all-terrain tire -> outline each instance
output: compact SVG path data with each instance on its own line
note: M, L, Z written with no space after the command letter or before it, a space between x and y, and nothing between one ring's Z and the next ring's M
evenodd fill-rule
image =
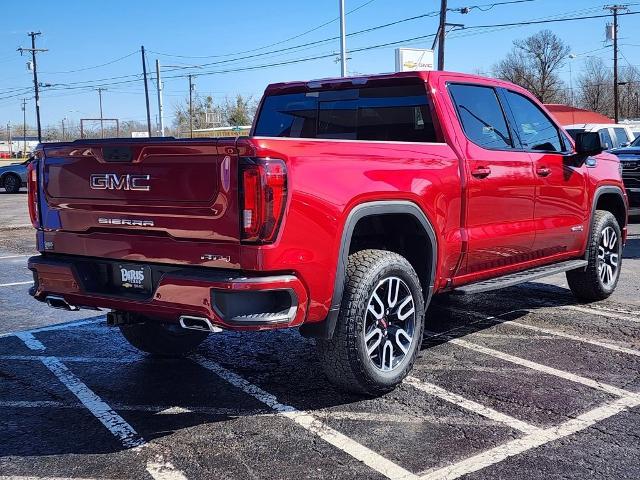
M568 284L575 297L582 302L592 302L605 299L611 295L616 288L619 278L622 262L622 237L620 227L614 215L608 211L597 210L594 215L593 223L587 248L587 257L588 263L587 267L566 272ZM598 257L602 255L601 244L603 233L607 228L613 229L617 238L617 247L613 250L617 250L617 268L611 282L605 283L600 275L600 266L602 259Z
M119 328L123 336L131 345L144 352L159 356L176 357L184 356L195 349L199 345L207 338L208 333L184 329L176 325L163 323L152 321L146 321L142 323L137 323L120 325Z
M348 260L344 291L336 327L331 340L317 339L317 345L319 354L325 373L330 381L341 390L366 395L379 395L392 390L403 380L412 368L419 350L423 335L425 306L420 281L413 267L404 257L389 251L369 249L359 251L350 255ZM410 291L414 301L415 315L415 323L412 341L403 359L396 368L390 371L378 370L371 361L364 336L368 302L373 293L383 280L390 277L400 278Z

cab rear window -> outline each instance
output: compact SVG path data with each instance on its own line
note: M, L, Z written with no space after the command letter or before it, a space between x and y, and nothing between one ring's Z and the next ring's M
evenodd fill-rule
M415 85L355 88L351 89L274 95L266 97L259 114L254 133L257 136L303 138L421 142L437 142L429 101L423 84Z

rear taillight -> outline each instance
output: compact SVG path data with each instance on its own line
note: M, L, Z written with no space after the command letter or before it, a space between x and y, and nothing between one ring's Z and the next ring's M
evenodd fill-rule
M28 164L27 169L28 206L28 209L32 225L37 229L40 228L40 221L38 203L39 199L38 184L38 160L33 160Z
M287 176L285 163L278 159L251 159L244 164L241 170L241 191L242 207L241 211L242 231L242 239L249 242L266 243L274 241L284 213L287 195Z

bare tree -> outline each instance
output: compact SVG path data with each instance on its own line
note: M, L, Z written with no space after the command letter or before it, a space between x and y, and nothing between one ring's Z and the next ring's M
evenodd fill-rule
M634 66L628 66L622 70L619 79L620 86L619 88L620 96L619 101L620 111L625 118L632 119L640 117L640 70Z
M557 72L569 54L570 48L557 36L549 30L543 30L523 40L513 41L513 48L504 59L494 66L494 76L515 83L529 90L543 103L556 103L566 98L565 87Z
M583 70L577 79L578 93L578 103L581 108L594 111L610 117L613 115L613 83L611 70L607 67L602 59L597 57L591 57L586 62Z

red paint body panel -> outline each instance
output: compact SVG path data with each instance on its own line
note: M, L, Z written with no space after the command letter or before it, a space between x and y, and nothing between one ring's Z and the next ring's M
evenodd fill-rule
M348 215L359 204L397 199L415 203L436 231L437 253L434 292L540 264L583 256L595 190L604 184L623 188L615 157L600 154L596 168L570 167L562 155L484 149L467 140L448 92L449 82L478 84L511 89L532 99L527 91L505 82L468 75L440 72L409 72L364 78L269 85L264 95L342 88L368 84L385 85L411 77L423 82L431 103L439 143L425 143L250 137L236 141L227 139L111 141L45 145L40 168L42 230L38 232L38 245L46 260L60 254L105 259L232 270L253 279L287 276L302 306L290 326L325 320L331 305L343 232ZM36 296L41 299L48 294L62 294L71 303L141 312L176 321L179 314L203 314L220 323L204 300L212 288L245 288L244 282L221 285L200 278L187 281L166 275L157 286L158 297L149 302L90 295L78 288L71 265L54 266L33 262L33 268L46 283L38 285ZM263 245L241 242L240 163L244 157L275 158L285 161L287 173L286 207L275 242ZM90 189L90 174L150 175L150 191ZM133 158L129 163L105 160L105 147L128 147ZM101 224L99 218L153 221L153 226ZM483 180L470 175L477 167L490 167L491 175ZM540 179L535 172L540 166L552 169L550 175ZM266 288L270 281L252 280L251 288ZM583 231L572 232L570 227L583 225Z

